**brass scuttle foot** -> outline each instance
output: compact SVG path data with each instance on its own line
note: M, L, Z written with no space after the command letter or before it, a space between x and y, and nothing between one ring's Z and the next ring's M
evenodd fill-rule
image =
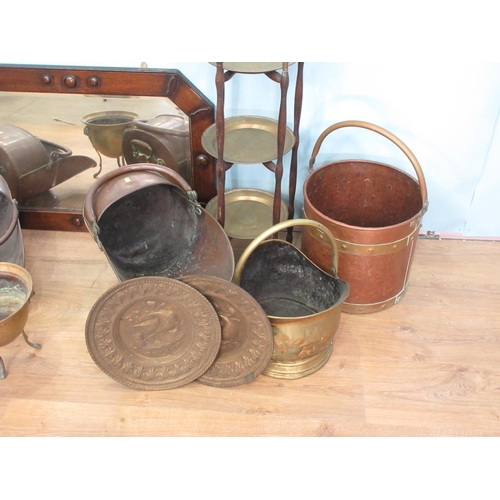
M6 375L6 371L5 366L1 357L0 358L0 379L5 379L7 374Z

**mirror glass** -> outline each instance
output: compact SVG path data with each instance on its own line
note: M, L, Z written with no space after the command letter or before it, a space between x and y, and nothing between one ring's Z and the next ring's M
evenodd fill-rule
M86 231L82 216L83 199L96 178L124 165L143 163L162 165L176 170L197 194L199 203L206 203L216 195L215 161L202 147L201 138L203 133L215 120L214 106L179 70L102 68L0 65L0 174L6 179L13 196L18 202L21 228Z
M55 168L62 170L55 178L65 180L46 191L27 198L21 197L20 208L34 207L58 210L78 210L82 208L84 196L97 175L103 174L123 164L145 162L158 163L159 159L151 156L147 147L132 149L127 160L124 156L123 143L119 136L136 127L134 119L146 124L154 124L157 117L170 121L177 131L183 131L182 151L179 155L179 172L191 185L192 179L190 170L189 125L189 119L170 99L162 97L136 97L29 93L25 92L0 92L0 134L5 124L17 127L41 140L50 152L56 145L60 151L71 150L72 156L81 160L67 163L61 161ZM41 185L44 181L42 172L30 172L35 184ZM113 124L118 125L116 138L105 137ZM43 157L37 162L43 167L45 163ZM21 131L20 140L25 140ZM101 137L107 144L100 142Z

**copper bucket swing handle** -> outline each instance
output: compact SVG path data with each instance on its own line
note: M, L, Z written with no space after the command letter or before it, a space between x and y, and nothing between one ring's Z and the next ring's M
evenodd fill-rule
M385 129L372 123L361 121L352 120L350 121L345 121L334 124L327 128L316 141L309 164L309 172L311 172L317 155L323 141L330 133L338 129L346 127L355 127L367 129L375 132L383 136L398 146L407 157L411 163L416 172L422 198L424 210L426 210L428 204L427 195L427 188L423 172L419 163L415 156L407 146L398 138L393 134Z
M50 161L56 161L60 159L64 159L67 158L73 154L71 149L50 141L43 139L39 139L42 144L46 147L50 147L55 150L50 154Z
M338 252L334 236L328 228L321 223L310 219L288 219L290 220L283 221L271 227L263 232L250 243L240 257L235 268L232 282L239 285L241 273L243 268L251 254L261 243L272 235L287 228L295 226L310 226L314 227L326 235L332 247L332 274L335 278L337 274L338 260Z
M17 226L18 222L19 213L16 200L12 200L12 204L13 210L12 217L8 227L4 234L0 237L0 245L4 244L10 237L14 231Z
M95 216L93 202L96 192L106 183L116 177L129 173L139 171L153 171L159 173L167 180L173 184L183 189L194 202L196 198L196 193L191 188L189 184L176 172L170 168L152 164L134 164L120 167L109 172L94 182L86 194L84 205L84 215L89 227L94 228L94 234L97 235L98 231Z

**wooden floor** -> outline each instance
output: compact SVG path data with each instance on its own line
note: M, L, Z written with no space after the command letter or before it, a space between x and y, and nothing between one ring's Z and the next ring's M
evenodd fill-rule
M20 338L0 350L8 372L7 378L0 381L0 436L500 436L500 242L420 239L418 243L407 294L399 304L385 311L369 315L343 315L334 343L334 351L327 365L313 375L290 381L261 376L249 384L227 389L214 388L194 382L181 388L155 392L137 391L126 387L106 376L92 361L85 344L84 329L89 310L102 294L118 282L107 261L88 233L25 231L26 267L33 277L35 292L26 329L31 341L43 344L41 351L31 348Z

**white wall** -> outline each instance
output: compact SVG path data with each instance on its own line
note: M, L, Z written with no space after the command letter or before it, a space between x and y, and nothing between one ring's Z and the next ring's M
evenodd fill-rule
M313 146L319 135L331 124L345 120L365 120L386 128L405 142L419 160L426 178L429 195L429 209L423 220L423 229L439 232L461 233L465 236L500 236L500 175L500 126L497 122L500 109L500 63L459 62L443 60L436 62L416 62L401 58L393 62L306 62L304 70L304 94L300 133L299 172L297 191L297 213L302 208L302 187ZM168 25L162 29L140 29L145 18L131 11L129 26L104 21L112 18L112 10L104 5L92 19L86 13L78 30L54 23L44 24L45 34L41 39L30 38L31 43L11 43L0 57L0 63L139 67L144 61L152 68L177 68L215 103L215 67L205 62L171 62L176 45L187 41L169 35ZM411 164L396 146L373 132L357 129L342 129L327 137L314 166L342 158L363 158L381 161L412 172ZM256 114L277 118L280 87L262 75L238 76L226 85L226 116L241 114ZM227 187L258 187L273 191L273 175L261 165L235 165L228 173ZM289 126L292 127L293 93L297 64L290 67ZM32 6L31 27L37 23L37 15L46 15L43 5ZM21 41L22 33L28 33L25 22L9 28ZM287 176L285 171L282 192L287 193ZM61 11L56 20L65 19Z
M331 124L345 120L363 120L382 126L400 138L415 154L425 174L430 203L422 229L443 232L461 233L465 236L500 236L500 218L493 215L500 212L500 178L498 171L500 156L500 127L495 127L500 107L500 63L433 63L309 63L304 66L305 85L300 134L298 194L297 198L299 211L303 199L301 189L315 142L321 133ZM357 158L377 160L413 172L412 166L396 146L378 135L365 130L349 128L336 131L324 141L314 166L343 158ZM263 76L235 77L226 87L226 114L260 114L276 118L279 89ZM228 187L252 186L272 190L272 175L258 166L241 165L230 170ZM215 101L214 77L215 69L206 63L199 65L177 65L209 97ZM292 91L296 73L295 65L290 68ZM288 107L291 114L294 107L290 91ZM282 188L286 192L286 178Z

